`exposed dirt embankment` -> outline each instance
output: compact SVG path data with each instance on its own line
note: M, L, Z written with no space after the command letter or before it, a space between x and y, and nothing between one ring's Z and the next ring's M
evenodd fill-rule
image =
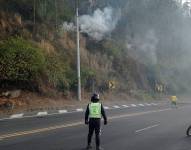
M12 15L14 14L8 14L4 12L1 11L0 14L0 38L6 38L3 36L9 37L7 36L16 35L23 29L23 23L20 15L16 14Z

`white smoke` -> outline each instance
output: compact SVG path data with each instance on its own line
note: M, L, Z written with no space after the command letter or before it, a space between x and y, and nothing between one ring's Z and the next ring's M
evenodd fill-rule
M80 16L79 21L80 19L80 26L81 32L87 33L88 35L97 40L102 40L105 35L111 33L115 28L119 19L120 19L121 14L119 10L118 10L114 12L113 8L111 7L107 7L103 9L103 11L99 9L95 10L93 14L91 15L86 15Z
M187 2L191 2L191 0L180 0L182 3L183 4Z
M140 62L146 64L157 64L157 45L159 41L154 30L148 30L144 36L137 35L133 40L132 45L130 44L127 45L127 48L130 49L132 48L132 50L130 54L131 55L135 58Z
M65 22L64 22L62 26L62 29L65 31L75 31L76 27L71 21L71 23Z

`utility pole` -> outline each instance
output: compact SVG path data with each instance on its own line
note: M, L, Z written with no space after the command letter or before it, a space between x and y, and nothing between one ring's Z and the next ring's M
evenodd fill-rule
M77 40L76 38L77 42L77 71L78 85L78 101L81 101L81 83L80 68L80 44L79 29L79 0L76 0L76 24L77 36Z

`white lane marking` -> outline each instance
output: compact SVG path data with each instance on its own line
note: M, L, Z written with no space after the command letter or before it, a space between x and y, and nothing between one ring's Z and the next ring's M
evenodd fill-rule
M122 105L123 107L128 108L130 106L126 105Z
M154 124L156 125L149 126L145 128L134 131L136 132L134 133L138 133L143 131L148 130L155 127L159 126L159 124Z
M7 117L9 118L4 118L0 119L0 121L6 120L17 119L22 119L20 118L13 118ZM38 115L32 115L30 116L24 116L21 118L34 118ZM63 115L59 113L51 113L46 115L47 116L59 115ZM66 113L68 114L79 113L76 111L70 111L68 112Z
M48 114L45 110L44 112L39 112L38 111L37 116L44 116Z
M115 105L115 106L112 107L116 108L121 108L119 106Z
M146 104L145 105L150 106L152 105L148 103L144 103Z
M136 107L136 105L135 104L131 104L132 107Z
M150 104L156 106L159 104L153 103Z
M9 120L14 119L9 117L7 118L1 118L0 121Z
M84 110L81 108L76 109L77 112L82 112Z
M77 126L82 125L85 123L82 121L80 122L78 122L64 125L56 126L52 126L47 128L43 128L34 130L24 131L12 133L7 134L3 135L0 136L0 139L5 140L3 139L8 139L8 138L20 136L25 135L33 134L43 132L59 129L64 128ZM135 113L131 114L121 115L110 117L107 118L110 120L124 118L126 118L136 116L144 115L152 113L162 112L167 111L172 109L158 109L160 110L150 111L139 113Z
M24 114L23 113L21 114L15 114L10 116L11 119L16 118L22 118Z
M109 109L109 107L105 106L104 105L104 109Z
M69 112L66 110L59 110L58 112L61 114Z
M140 106L145 106L142 104L137 104Z
M8 117L10 118L4 118L0 119L0 121L6 120L17 119L22 119L20 118L12 118ZM25 116L21 117L24 119L25 118L34 118L38 115L32 115L30 116ZM59 113L52 113L50 114L45 115L48 116L59 115L63 115ZM67 114L79 113L76 111L69 111L71 112L67 112Z
M37 115L25 116L27 115L23 116L22 118L11 118L9 117L5 118L1 118L0 121L8 120L15 119L20 119L24 118L22 119L27 118L35 118L36 116ZM47 114L47 116L61 115L63 114L57 113L50 113L52 114ZM79 113L77 111L69 111L67 114ZM186 105L188 106L183 106L179 108L189 107L191 106ZM108 107L103 107L106 109L111 109ZM127 105L123 105L124 107ZM129 107L131 106L126 106ZM121 109L123 109L122 107Z

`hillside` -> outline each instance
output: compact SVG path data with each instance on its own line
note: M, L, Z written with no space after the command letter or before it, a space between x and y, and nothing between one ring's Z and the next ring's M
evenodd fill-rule
M148 94L152 96L162 92L163 94L189 91L189 83L191 83L190 61L187 59L190 55L190 41L183 36L191 31L190 24L191 19L182 13L182 9L175 1L169 0L142 0L141 2L137 0L121 0L117 1L111 0L80 0L80 28L81 72L83 94L94 91L98 91L102 93L124 93L131 96L141 98ZM21 1L13 0L8 1L0 0L0 7L0 83L1 91L20 89L37 93L42 95L54 97L59 95L65 97L70 97L75 95L77 89L76 56L75 10L75 2L68 0L19 0ZM110 81L115 82L115 89L110 89L108 85Z

